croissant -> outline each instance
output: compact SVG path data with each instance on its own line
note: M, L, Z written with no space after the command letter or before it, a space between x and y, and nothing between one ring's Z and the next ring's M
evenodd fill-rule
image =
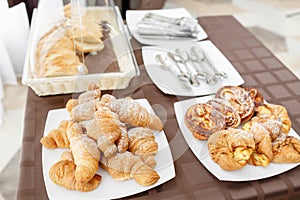
M122 153L117 153L117 154L109 158L102 157L101 161L101 165L114 179L121 180L126 180L132 178L139 184L145 186L147 186L152 185L158 181L160 177L157 172L143 162L139 157L132 154L131 152L126 151Z
M67 129L70 122L71 121L64 120L62 121L61 121L58 128L52 130L45 136L41 138L40 142L44 147L49 148L69 148L69 140L67 136Z
M154 114L149 113L146 108L145 108L138 103L139 102L134 101L130 98L125 98L117 99L108 94L102 96L101 101L105 102L110 107L112 111L117 113L119 116L120 121L127 123L128 123L133 126L140 127L146 127L155 130L161 130L163 129L163 125L159 117Z
M74 106L75 107L79 104L78 99L70 99L67 101L66 108L69 113L73 110Z
M101 91L100 89L97 89L93 90L89 90L84 92L78 96L78 104L80 104L88 102L94 100L100 100L101 95Z
M248 162L253 165L258 166L268 166L273 158L272 144L271 135L270 135L268 130L264 128L264 126L257 122L254 122L251 127L250 131L253 135L255 143L255 149L251 155L249 160Z
M52 165L49 171L49 176L50 178L54 183L64 187L68 189L80 191L84 192L88 192L93 190L97 188L99 185L101 180L101 176L97 174L94 175L88 182L84 182L78 181L75 177L76 166L74 162L72 154L70 151L65 151L61 156L60 160L56 163Z
M93 178L99 167L98 163L100 159L100 152L98 149L96 142L85 134L83 134L83 132L82 128L79 123L74 123L69 125L67 132L68 138L70 142L70 149L71 149L76 167L75 173L75 177L77 181L86 182L90 181Z
M100 108L98 103L97 111L95 113L95 119L100 123L104 124L106 121L107 119L111 124L113 126L117 128L115 130L120 133L120 135L116 142L118 149L119 152L123 152L127 150L129 145L129 140L127 130L125 124L123 123L119 120L119 116L116 113L112 112L110 108L105 106L100 106ZM108 130L104 131L107 132L107 131Z
M104 44L101 38L103 38L103 30L99 23L92 15L85 15L81 17L81 24L79 23L74 23L72 27L66 29L67 36L75 42L76 49L78 53L88 53L93 52L100 51L104 49Z
M299 139L292 136L288 136L285 134L280 134L273 144L273 154L274 154L272 162L277 163L295 163L300 162L300 141Z
M88 71L85 65L81 62L79 58L76 54L72 40L67 36L63 24L59 24L47 32L39 41L36 48L36 52L35 56L36 64L34 73L35 77L49 77L66 76L82 74L87 74Z
M105 157L109 157L113 155L117 152L117 147L115 143L115 141L119 138L120 134L120 133L113 132L104 132L103 129L109 129L108 127L102 126L101 125L96 119L89 121L86 125L87 135L97 141L97 145L98 147L103 153ZM108 134L106 135L105 133L106 133Z
M151 167L154 167L156 164L154 157L158 150L158 145L156 141L153 133L151 129L140 127L135 127L137 128L133 128L128 131L129 141L129 148L128 150L134 154L140 156L142 160L144 160L145 163Z
M70 110L70 116L71 118L74 122L78 122L85 121L93 119L95 111L96 111L96 106L97 100L92 100L79 104L79 100L77 106L76 104L76 100L69 100L66 107L67 107L67 110ZM72 106L75 104L76 106Z
M208 139L208 147L211 158L218 164L219 164L222 169L227 170L237 170L243 168L247 163L251 155L255 148L255 142L252 133L243 130L230 128L227 130L220 130L213 133Z

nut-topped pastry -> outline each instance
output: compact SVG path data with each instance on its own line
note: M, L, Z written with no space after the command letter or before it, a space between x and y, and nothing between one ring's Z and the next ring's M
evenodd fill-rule
M254 108L255 106L253 100L248 92L244 89L240 87L236 86L224 86L218 90L215 96L216 98L220 98L225 100L229 102L232 106L239 114L241 118L242 122L248 121L253 115L254 113Z
M216 109L212 106L208 104L203 104L199 103L188 108L185 115L185 123L186 125L192 133L195 138L201 140L207 140L210 135L216 131L219 130L225 129L226 125L225 117Z

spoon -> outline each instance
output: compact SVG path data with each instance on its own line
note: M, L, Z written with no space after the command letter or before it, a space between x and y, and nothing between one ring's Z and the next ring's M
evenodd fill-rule
M188 77L183 74L179 74L173 70L171 68L167 62L167 58L160 54L157 54L155 57L156 60L159 66L164 70L168 71L179 80L179 82L184 90L186 90L190 91L192 89L188 82Z
M208 75L208 73L203 71L198 68L199 67L195 65L195 64L191 58L191 56L187 53L189 52L183 51L179 50L181 49L176 49L176 52L183 58L186 63L188 63L188 62L192 64L193 69L196 71L196 75L195 76L200 79L203 80L205 80Z
M187 65L186 64L186 63L183 58L179 55L171 52L168 52L168 56L174 61L177 67L180 71L181 75L183 72L188 77L191 84L191 85L196 86L200 86L200 83L195 76L192 75ZM184 65L187 71L186 73L182 71L179 65L177 64L180 63Z

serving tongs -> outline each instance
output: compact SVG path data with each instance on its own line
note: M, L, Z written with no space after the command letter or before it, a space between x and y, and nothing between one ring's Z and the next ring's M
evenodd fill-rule
M147 13L142 20L150 19L162 22L171 24L180 26L187 31L192 32L197 32L197 28L198 24L197 20L189 17L183 17L177 18L167 17L162 15L151 13Z

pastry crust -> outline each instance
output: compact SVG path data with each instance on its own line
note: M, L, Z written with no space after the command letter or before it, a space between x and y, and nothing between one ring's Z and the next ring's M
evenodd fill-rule
M201 140L207 140L212 133L219 130L225 129L226 125L225 117L212 106L208 104L201 104L199 103L188 108L185 114L185 123L188 128L192 133L195 138Z
M243 168L247 163L251 155L255 148L255 142L252 133L243 130L237 129L233 129L229 128L228 130L221 130L217 131L210 136L208 140L208 147L211 158L218 164L219 164L222 169L227 170L237 170Z

